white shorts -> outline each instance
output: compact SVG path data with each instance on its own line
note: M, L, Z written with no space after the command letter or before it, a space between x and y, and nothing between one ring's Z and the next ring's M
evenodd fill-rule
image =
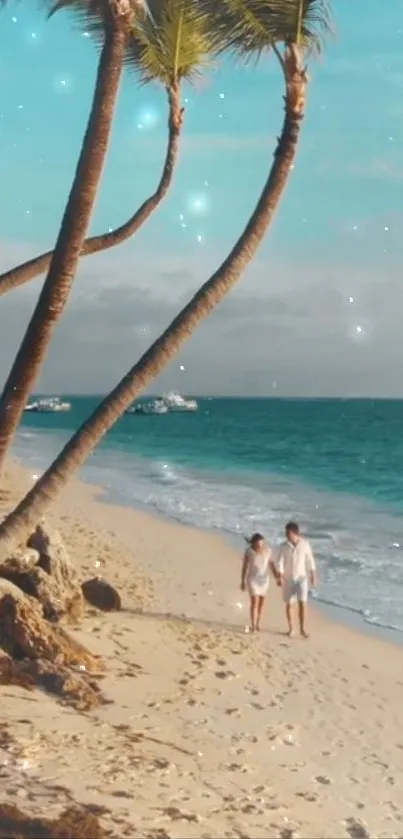
M285 604L306 603L308 599L309 588L308 579L306 577L298 579L285 579L283 583L283 596Z

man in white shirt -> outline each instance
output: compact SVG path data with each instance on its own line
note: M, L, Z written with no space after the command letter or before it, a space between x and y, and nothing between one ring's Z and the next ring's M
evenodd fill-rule
M309 587L316 587L317 582L315 561L309 542L301 536L298 524L290 521L285 527L286 540L280 547L277 554L276 568L278 577L278 584L282 587L284 600L286 607L286 614L288 626L288 636L293 636L293 608L298 602L299 625L302 638L308 638L305 628L306 610L308 598Z

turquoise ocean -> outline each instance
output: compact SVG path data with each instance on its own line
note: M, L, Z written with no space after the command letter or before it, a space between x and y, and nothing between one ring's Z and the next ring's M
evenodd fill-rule
M320 580L318 600L354 612L370 624L403 632L403 401L385 400L256 399L202 398L197 414L139 415L125 416L111 431L84 467L82 477L107 489L114 501L145 508L189 525L221 532L243 547L242 535L261 530L274 545L282 538L284 522L296 518L312 542L318 561ZM70 414L25 414L14 451L34 473L41 471L99 401L99 397L68 397L73 404Z

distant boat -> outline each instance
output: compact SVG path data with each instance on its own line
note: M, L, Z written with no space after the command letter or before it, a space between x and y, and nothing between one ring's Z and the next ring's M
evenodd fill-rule
M162 399L157 399L146 403L142 403L131 407L125 412L130 415L132 414L151 415L160 415L167 414L169 411L168 407L165 404Z
M163 395L162 400L168 408L169 412L194 412L198 410L198 402L194 399L187 399L176 392L169 392Z
M41 398L32 402L28 403L23 411L33 413L50 413L67 412L71 410L71 403L61 400L60 397L49 397L45 398Z
M170 413L189 412L194 412L198 410L198 404L196 400L192 399L186 399L176 392L169 392L161 397L146 403L135 405L129 408L126 413L130 415L134 414L149 415L162 415Z

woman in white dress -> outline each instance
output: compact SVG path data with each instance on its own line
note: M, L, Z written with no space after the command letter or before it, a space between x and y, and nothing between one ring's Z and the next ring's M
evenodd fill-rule
M243 560L241 576L241 591L247 590L250 597L250 628L252 632L259 631L262 613L265 599L270 583L270 572L276 575L270 546L265 543L264 537L259 533L255 533L248 542L249 546L244 555Z

